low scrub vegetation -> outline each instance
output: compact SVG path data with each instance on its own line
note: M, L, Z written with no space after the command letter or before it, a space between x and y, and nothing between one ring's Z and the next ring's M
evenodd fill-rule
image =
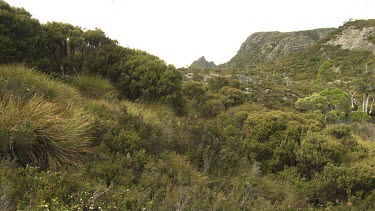
M41 24L22 9L13 8L0 0L0 8L13 19L5 24L0 18L0 26L26 24L24 41L16 45L9 40L4 46L14 46L13 51L0 48L0 210L309 210L313 209L342 210L371 210L375 208L374 150L375 146L373 118L374 88L372 71L357 71L365 62L369 62L368 68L372 68L373 57L367 53L353 52L319 44L280 60L290 78L277 72L278 67L271 63L260 65L254 70L215 69L210 72L195 70L193 78L183 80L182 73L190 70L176 68L147 53L120 47L99 29L86 31L68 24L56 23ZM47 38L41 43L30 45L42 31ZM0 31L1 38L15 36L14 30ZM373 23L360 21L359 25L364 27ZM343 72L336 72L338 65Z

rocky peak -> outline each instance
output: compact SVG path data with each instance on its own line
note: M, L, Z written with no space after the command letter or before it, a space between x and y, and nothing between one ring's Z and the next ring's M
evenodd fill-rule
M193 62L190 66L190 68L208 69L211 69L217 66L215 64L213 61L209 62L206 60L204 56L201 57L197 60Z

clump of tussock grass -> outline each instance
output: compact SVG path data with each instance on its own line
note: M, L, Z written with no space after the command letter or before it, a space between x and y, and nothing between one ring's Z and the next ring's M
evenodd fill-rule
M38 96L33 96L29 101L23 101L11 95L1 97L0 106L0 136L2 137L0 143L0 152L3 157L9 157L15 159L20 163L24 165L28 164L33 165L37 165L44 168L49 167L55 169L63 165L78 165L80 161L82 154L89 151L90 135L89 137L90 123L90 116L81 109L69 104L65 106L65 110L58 109L56 103L50 102Z
M67 104L71 103L78 104L82 103L82 98L79 93L76 89L68 85L58 81L52 79L48 76L31 69L25 67L21 65L0 65L0 96L3 96L7 94L11 94L27 100L31 98L35 95L41 96L46 99L61 102Z
M170 120L175 117L175 114L172 109L165 105L153 103L147 104L142 104L129 101L123 101L122 103L126 108L127 112L132 115L142 117L145 122L155 126L165 126L166 123Z
M115 119L119 118L122 114L126 113L125 107L120 104L121 103L115 102L111 102L107 100L101 99L89 99L85 104L85 110L103 119Z
M48 76L20 65L0 65L0 153L2 157L11 158L18 161L22 165L30 164L39 166L45 168L49 167L55 169L65 165L78 165L82 157L82 154L89 151L91 124L91 115L83 110L81 107L83 100L78 91L74 88L66 84L52 79Z
M116 89L109 80L102 78L98 76L84 75L76 75L78 76L70 77L67 81L67 83L74 87L76 87L84 97L98 99L102 98L109 99L115 98L118 96L118 92Z

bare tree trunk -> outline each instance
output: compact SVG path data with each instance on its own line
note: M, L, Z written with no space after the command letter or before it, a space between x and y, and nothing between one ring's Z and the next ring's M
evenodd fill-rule
M367 114L369 110L368 109L369 103L369 99L370 95L368 94L367 93L366 102L366 107L365 111Z
M350 91L351 99L351 109L354 110L355 100L354 95L355 97L356 92L355 91L353 92Z
M369 112L369 115L372 115L373 111L373 108L375 100L375 94L374 94L371 104Z
M363 100L362 111L365 112L366 102L366 93L364 93L363 96Z

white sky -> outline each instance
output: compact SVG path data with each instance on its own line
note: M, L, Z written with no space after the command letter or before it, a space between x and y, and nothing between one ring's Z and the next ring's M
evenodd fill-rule
M4 0L11 5L17 7L23 7L43 23L54 21L68 23L88 29L100 28L111 38L119 41L121 45L146 51L157 56L169 64L173 64L177 67L183 67L190 64L201 56L205 56L207 60L220 64L228 61L234 56L241 45L251 33L262 31L291 31L330 27L338 27L351 18L356 19L370 19L375 18L375 0Z

